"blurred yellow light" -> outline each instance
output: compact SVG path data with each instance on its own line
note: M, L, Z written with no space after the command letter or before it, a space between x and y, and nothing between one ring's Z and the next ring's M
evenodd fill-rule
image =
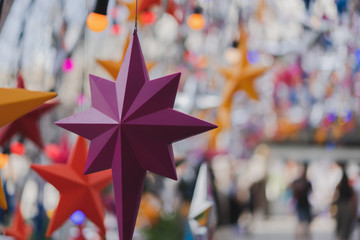
M107 28L108 24L108 20L106 16L98 13L93 12L88 15L87 20L86 22L89 29L95 32L99 32L103 31Z
M2 168L9 162L9 158L7 154L0 153L0 168Z
M49 210L46 212L49 219L51 219L54 213L54 209L50 209L52 210Z
M198 13L194 13L190 15L187 21L188 26L192 29L195 30L200 30L204 28L206 23L205 19L202 14Z

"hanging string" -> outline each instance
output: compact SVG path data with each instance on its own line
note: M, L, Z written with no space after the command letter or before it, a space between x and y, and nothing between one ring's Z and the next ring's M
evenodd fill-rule
M135 15L135 30L137 30L137 19L138 5L138 0L136 0L136 4Z

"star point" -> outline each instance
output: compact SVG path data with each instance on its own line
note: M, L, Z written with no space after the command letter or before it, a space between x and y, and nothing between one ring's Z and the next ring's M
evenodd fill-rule
M97 59L96 61L112 78L112 79L116 80L120 69L122 65L123 61L125 57L125 52L124 50L123 52L120 59L121 60L107 60ZM146 67L148 71L152 71L150 70L156 65L155 62L149 61L147 62L146 63ZM130 41L131 34L128 34L128 35L125 42L124 47L125 50L128 48Z
M21 213L20 206L18 203L18 206L16 208L15 213L12 220L11 225L11 226L4 229L5 235L13 237L16 240L22 240L27 239L31 236L32 230L32 226L26 223L23 218L22 214Z
M31 91L24 89L24 83L21 75L18 75L18 88L12 89L0 88L0 112L7 114L2 114L0 118L0 127L1 127L23 116L38 107L45 102L57 96L56 92L47 92Z

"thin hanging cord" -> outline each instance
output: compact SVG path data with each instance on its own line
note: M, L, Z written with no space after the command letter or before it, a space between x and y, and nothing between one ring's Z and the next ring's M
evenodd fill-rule
M135 15L135 30L137 30L137 18L138 4L138 0L136 0L136 4Z

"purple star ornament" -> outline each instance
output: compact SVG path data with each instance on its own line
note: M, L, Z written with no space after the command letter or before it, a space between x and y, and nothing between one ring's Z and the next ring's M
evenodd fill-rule
M90 83L92 99L92 107L85 111L56 122L57 125L86 138L91 141L85 169L86 174L108 169L112 169L118 225L120 240L131 240L134 229L146 173L148 171L176 180L177 177L172 147L172 143L218 127L212 124L173 110L175 98L180 78L180 73L178 73L153 80L149 78L136 30L135 30L128 48L116 82L90 75Z

